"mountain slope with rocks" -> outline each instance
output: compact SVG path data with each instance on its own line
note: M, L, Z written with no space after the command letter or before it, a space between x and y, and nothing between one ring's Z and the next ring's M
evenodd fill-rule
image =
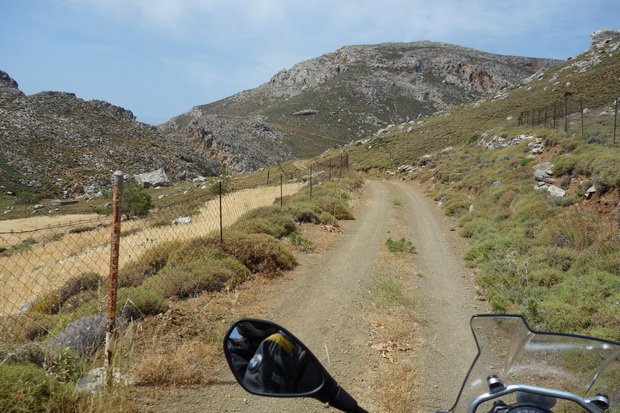
M539 70L558 64L558 60L496 55L445 43L423 41L412 43L386 43L374 45L346 46L334 52L296 64L290 69L280 71L267 83L216 102L196 107L158 127L166 134L188 136L193 126L209 119L214 115L249 116L260 120L274 127L283 134L285 143L300 157L315 155L330 147L372 134L389 124L400 123L471 101L486 95L492 95L519 82Z
M278 163L290 158L291 154L278 148L278 137L268 126L252 123L246 127L256 129L262 142L253 146L243 139L236 139L231 133L245 124L234 121L222 122L228 130L213 137L212 130L196 128L188 139L180 140L165 136L154 127L137 121L131 111L100 100L85 101L72 93L48 91L27 96L19 90L18 83L5 72L0 71L0 186L2 194L25 191L47 193L57 196L73 196L85 193L95 193L110 186L111 173L118 169L128 175L145 174L162 168L173 181L187 180L199 176L215 176L224 164L235 172L248 172Z

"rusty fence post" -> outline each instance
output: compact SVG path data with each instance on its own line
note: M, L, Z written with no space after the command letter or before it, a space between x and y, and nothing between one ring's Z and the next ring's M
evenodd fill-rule
M105 343L105 358L104 362L105 380L105 385L111 385L113 377L112 368L113 348L116 331L117 289L118 291L118 270L120 243L121 221L121 214L123 178L123 174L120 170L113 173L113 195L112 228L110 254L110 260L108 282L108 292L107 315Z

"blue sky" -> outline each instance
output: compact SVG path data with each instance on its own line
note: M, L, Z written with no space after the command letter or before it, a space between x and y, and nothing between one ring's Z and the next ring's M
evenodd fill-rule
M49 90L72 92L82 99L100 99L133 111L138 120L156 125L187 111L196 105L209 103L264 83L280 70L301 61L332 52L345 45L428 40L457 44L499 54L566 59L588 49L590 32L605 28L620 29L620 2L595 0L311 0L0 0L0 67L18 82L21 90L28 94Z

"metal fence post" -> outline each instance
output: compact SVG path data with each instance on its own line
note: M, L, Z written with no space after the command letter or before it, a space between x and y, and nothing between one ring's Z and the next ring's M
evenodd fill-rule
M280 179L280 206L282 209L283 205L283 174L281 174Z
M219 184L219 209L220 239L220 243L223 244L223 218L222 197L222 182L220 179Z
M117 302L118 278L118 269L120 242L121 213L123 178L123 174L120 170L113 173L113 198L112 227L108 284L108 292L107 315L105 345L105 359L104 363L105 379L106 386L112 384L113 375L112 369L113 348L115 333Z
M618 102L620 99L620 98L617 98L615 104L614 126L613 140L613 144L615 147L616 143L616 139L617 123L618 106Z
M310 198L312 198L313 192L313 184L312 180L313 168L311 163L310 168L310 175L309 182L310 194Z

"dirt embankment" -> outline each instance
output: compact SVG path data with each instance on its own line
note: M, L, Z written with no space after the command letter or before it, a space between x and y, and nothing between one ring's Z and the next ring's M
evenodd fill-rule
M378 262L388 237L411 239L416 248L413 264L402 278L414 292L416 320L411 320L411 329L416 342L410 354L416 367L415 411L426 412L451 406L476 351L469 328L469 317L473 314L487 311L486 305L476 298L471 269L466 268L461 259L465 245L454 230L454 223L413 183L368 180L364 194L356 207L356 220L343 223L343 233L329 236L330 248L301 256L301 265L280 282L256 287L255 299L262 302L264 310L246 316L266 318L282 324L306 343L339 383L368 411L381 411L379 393L372 388L375 380L373 366L379 356L370 346L371 329L365 317L365 297L374 273L382 265ZM254 396L244 392L234 381L223 360L218 360L217 371L221 373L214 384L200 388L164 389L144 403L145 411L226 412L267 411L325 411L325 407L314 399L271 399Z

